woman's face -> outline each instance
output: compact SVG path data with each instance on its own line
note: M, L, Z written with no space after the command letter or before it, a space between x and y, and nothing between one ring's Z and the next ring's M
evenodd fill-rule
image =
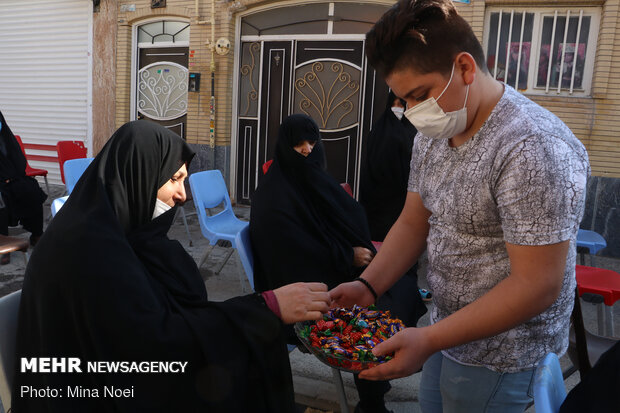
M295 151L301 154L306 157L311 153L317 141L313 141L303 140L293 147Z
M184 183L187 176L187 169L185 163L162 187L160 187L157 193L157 198L172 207L174 207L176 203L183 203L186 199L186 195Z

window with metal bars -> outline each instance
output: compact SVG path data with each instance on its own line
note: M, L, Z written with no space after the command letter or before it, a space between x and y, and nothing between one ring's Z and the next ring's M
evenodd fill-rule
M488 69L493 76L523 92L534 94L577 96L590 96L598 31L600 20L600 8L582 8L550 9L546 8L510 9L489 8L486 14L484 37Z

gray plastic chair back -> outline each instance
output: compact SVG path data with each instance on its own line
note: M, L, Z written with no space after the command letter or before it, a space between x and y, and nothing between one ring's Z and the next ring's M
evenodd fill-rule
M21 296L21 289L6 296L0 298L0 397L5 411L9 411L11 404L11 393L15 363L15 351L18 313Z
M611 348L619 339L597 335L585 329L586 342L587 342L588 357L591 366L594 366L602 354ZM569 335L569 345L567 352L569 358L575 366L578 366L577 343L575 335L575 331L573 325L571 324Z

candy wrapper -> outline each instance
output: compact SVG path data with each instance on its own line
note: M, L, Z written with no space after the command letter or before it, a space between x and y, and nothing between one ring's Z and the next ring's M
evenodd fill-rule
M355 373L375 366L391 359L391 355L375 357L371 350L379 343L386 340L405 327L401 320L392 318L389 311L378 311L375 306L365 307L354 306L350 308L339 308L333 309L323 316L323 320L296 323L295 328L296 334L307 349L315 355L318 359L334 368Z

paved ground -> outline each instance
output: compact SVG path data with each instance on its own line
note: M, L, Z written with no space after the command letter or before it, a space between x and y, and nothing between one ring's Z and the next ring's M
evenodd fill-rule
M249 292L250 288L236 253L224 264L223 260L229 248L217 246L213 247L202 237L193 205L185 205L191 242L188 238L182 219L178 217L169 234L171 238L177 238L198 263L205 251L211 250L208 260L201 268L201 273L206 284L211 300L218 301ZM304 406L311 406L317 409L339 411L338 399L334 387L330 369L310 355L294 350L290 355L297 401ZM416 413L420 411L417 397L420 375L416 374L410 377L392 381L392 389L386 397L388 407L396 413ZM11 264L0 267L0 296L21 288L25 266L21 253L13 253L11 259ZM346 394L351 413L358 399L351 374L343 373ZM599 257L586 257L586 264L620 271L620 260L612 260ZM596 332L596 308L592 304L582 303L583 311L587 326L590 331ZM620 304L614 307L616 336L620 335ZM241 219L249 220L249 207L237 207L236 212ZM63 187L51 185L52 198L63 195ZM571 388L580 380L577 372L566 381L567 387ZM27 238L29 234L23 233L19 228L11 228L11 235ZM425 287L424 264L419 275L421 287ZM428 325L428 314L420 320L419 325ZM567 357L561 359L564 366L571 365ZM223 264L222 270L218 276L213 273ZM49 215L49 199L46 204L46 214ZM534 412L533 406L527 412Z

